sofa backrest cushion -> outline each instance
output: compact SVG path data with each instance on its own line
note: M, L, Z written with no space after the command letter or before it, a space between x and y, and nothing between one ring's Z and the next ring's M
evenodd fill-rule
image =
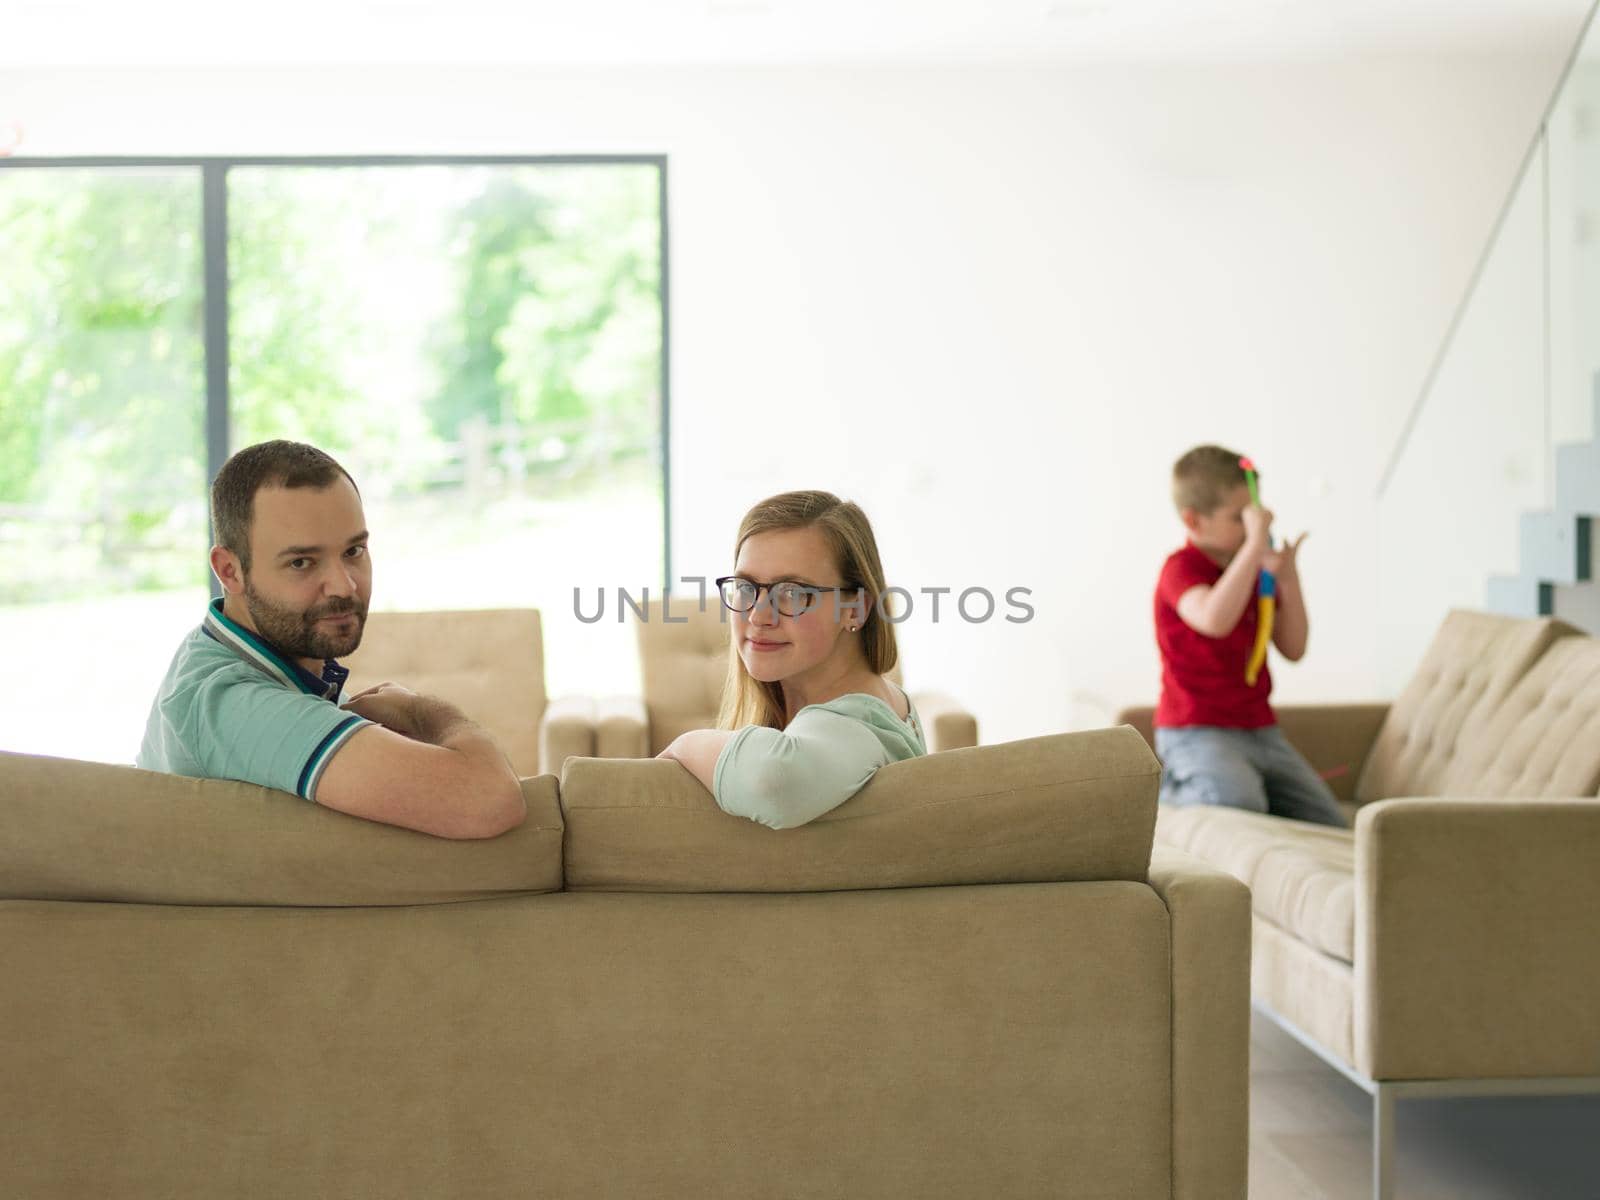
M560 889L562 828L553 775L523 780L529 815L521 827L490 841L451 841L351 817L277 791L239 782L178 777L130 767L0 752L0 899L104 901L181 905L290 906L380 906L437 903Z
M1087 880L1146 880L1159 784L1159 765L1140 735L1123 727L942 752L885 766L849 801L808 825L776 831L721 811L707 790L674 761L568 759L560 794L566 828L566 879L568 890L671 892L809 892L962 884Z
M1445 777L1444 794L1519 797L1573 797L1600 794L1600 637L1569 637L1558 640L1547 649L1501 704L1471 722Z
M1464 730L1498 708L1518 682L1554 641L1581 632L1555 619L1526 619L1457 609L1448 614L1412 678L1391 707L1363 767L1355 795L1359 804L1400 796L1429 796L1443 794L1448 772L1461 747Z
M547 702L540 617L536 609L418 612L370 612L360 648L343 661L351 671L346 696L386 680L451 702L490 733L520 776L534 776L539 770L539 726Z

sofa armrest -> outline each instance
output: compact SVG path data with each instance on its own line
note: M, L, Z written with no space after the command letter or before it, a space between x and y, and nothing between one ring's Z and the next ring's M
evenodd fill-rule
M975 716L967 711L953 698L942 692L920 692L911 697L929 741L928 750L934 752L978 746L978 728Z
M1248 1172L1251 905L1249 889L1229 874L1183 852L1157 844L1152 853L1148 882L1168 908L1171 932L1173 1191L1174 1200L1196 1200L1244 1196Z
M540 723L539 738L539 758L541 770L558 775L568 757L594 757L598 721L595 701L587 697L569 696L549 701Z
M1358 812L1355 829L1355 1050L1358 1068L1377 1079L1600 1075L1600 799L1536 799L1406 798L1375 802Z
M597 703L597 731L594 757L613 759L620 758L650 758L648 713L642 699L632 696L617 696L600 699Z
M1286 737L1328 783L1339 801L1348 806L1354 803L1356 782L1389 709L1389 704L1375 702L1311 705L1287 705L1274 707L1280 727ZM1122 709L1113 723L1132 725L1154 748L1153 707L1141 706Z

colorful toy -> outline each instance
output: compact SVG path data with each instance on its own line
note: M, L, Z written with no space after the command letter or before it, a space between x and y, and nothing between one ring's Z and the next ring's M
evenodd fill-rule
M1255 642L1245 672L1246 685L1254 687L1264 665L1272 634L1275 614L1275 598L1276 584L1274 575L1265 569L1259 574L1258 593L1258 620ZM1260 507L1260 495L1257 475L1252 459L1244 457L1240 459L1253 506Z

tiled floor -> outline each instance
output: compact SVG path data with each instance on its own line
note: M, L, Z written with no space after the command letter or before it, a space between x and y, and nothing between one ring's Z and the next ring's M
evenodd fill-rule
M1539 1097L1514 1099L1408 1100L1396 1105L1398 1183L1394 1200L1600 1200L1600 1097ZM1250 1200L1369 1200L1371 1193L1371 1098L1258 1013L1252 1024Z

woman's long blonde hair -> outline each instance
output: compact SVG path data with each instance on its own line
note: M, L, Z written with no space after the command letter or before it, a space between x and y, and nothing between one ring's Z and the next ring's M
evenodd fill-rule
M867 666L877 675L887 674L897 664L898 652L894 627L883 611L887 584L870 522L861 508L824 490L801 490L774 495L753 506L740 523L734 551L734 560L749 537L766 532L816 527L829 544L845 586L862 589L872 602L858 636ZM733 729L752 724L782 729L786 723L786 712L780 683L756 681L746 669L735 642L730 641L728 672L718 718L718 728Z

